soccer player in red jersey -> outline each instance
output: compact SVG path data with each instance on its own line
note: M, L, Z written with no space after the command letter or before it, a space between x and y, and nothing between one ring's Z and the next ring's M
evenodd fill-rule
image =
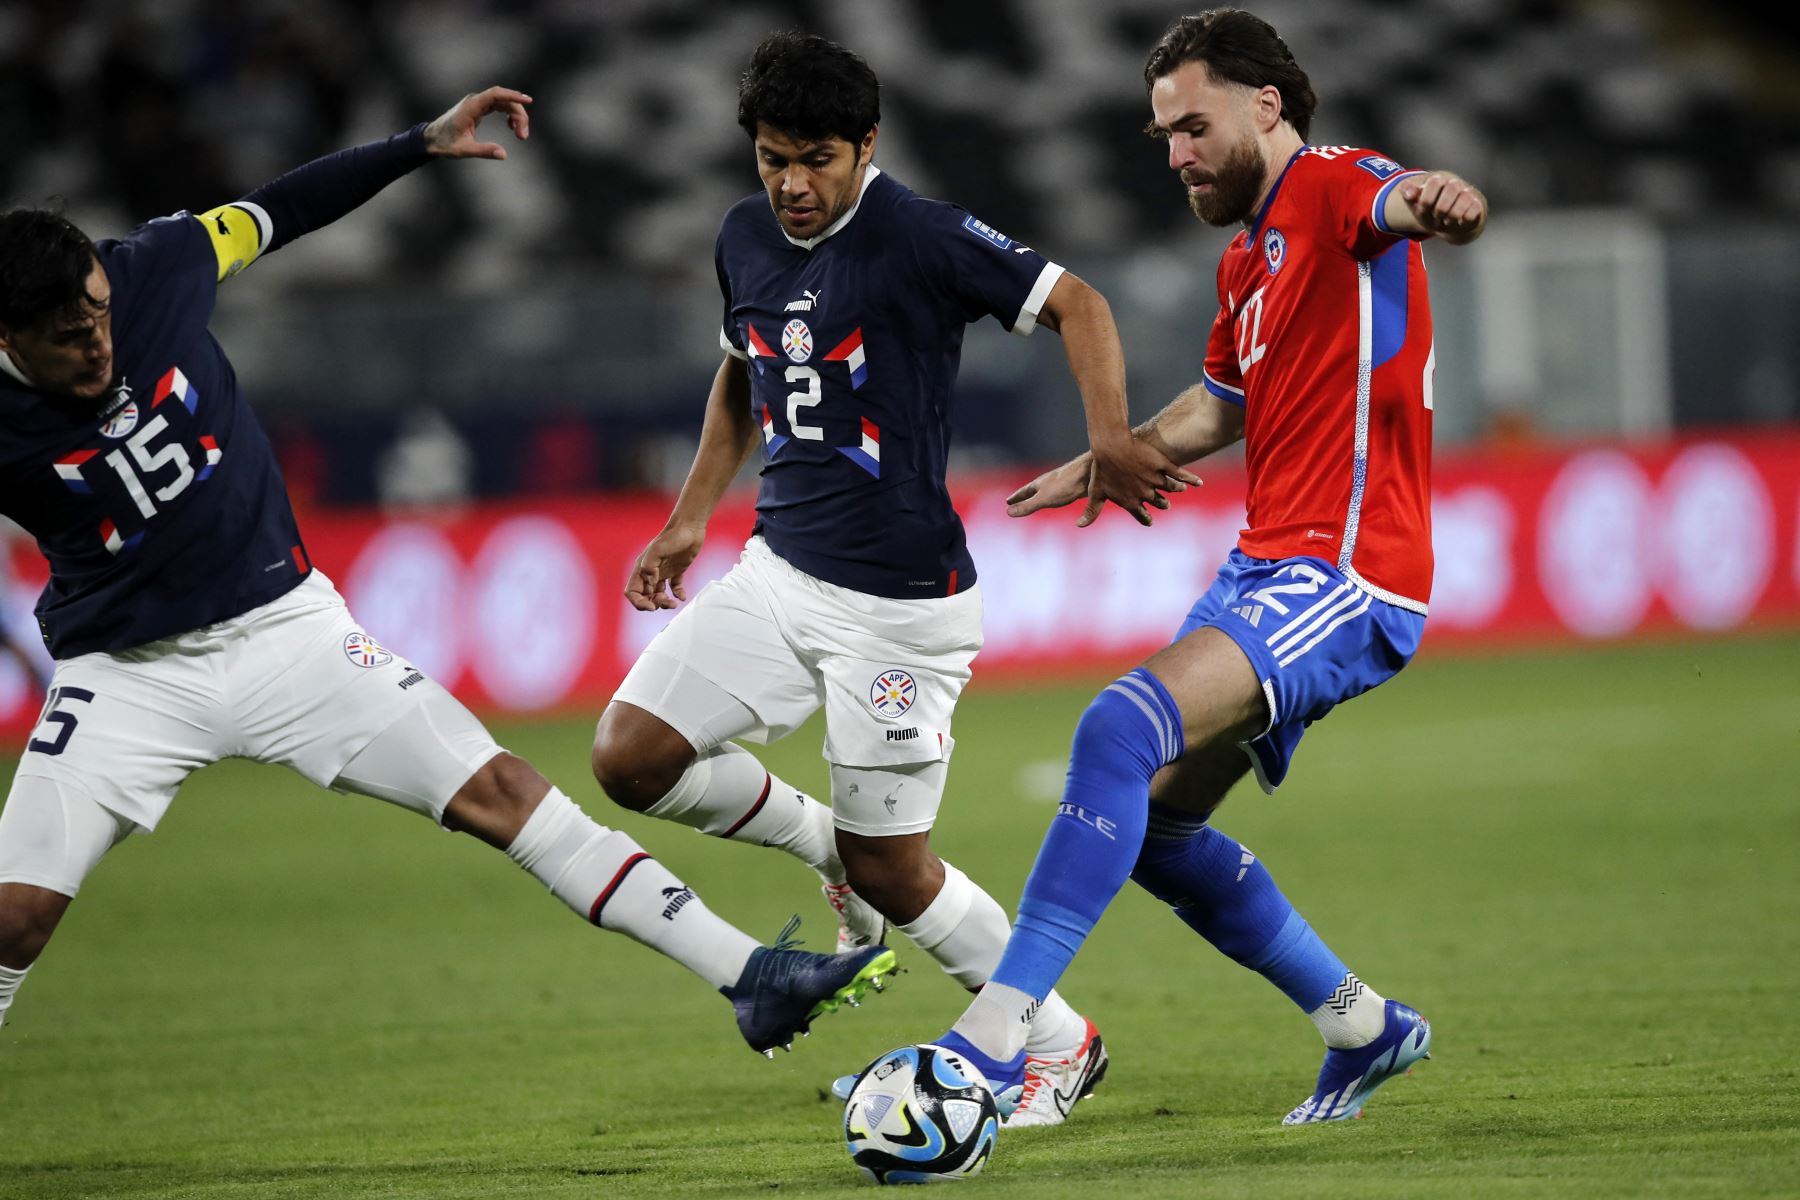
M1036 861L1003 962L944 1044L969 1054L1002 1092L1023 1073L1019 1019L1052 987L1128 874L1222 952L1268 978L1313 1019L1328 1047L1315 1093L1284 1118L1291 1125L1356 1116L1375 1087L1428 1053L1431 1027L1415 1010L1377 994L1347 969L1295 910L1254 855L1206 822L1248 770L1272 792L1308 724L1399 671L1419 645L1430 587L1429 461L1434 354L1422 243L1432 237L1463 245L1481 234L1488 212L1483 194L1453 173L1412 171L1374 150L1308 144L1315 97L1308 79L1272 26L1243 10L1219 9L1176 20L1151 54L1144 73L1154 115L1147 132L1165 140L1194 214L1215 226L1242 225L1217 269L1217 304L1203 378L1135 433L1178 464L1246 440L1249 520L1237 547L1168 647L1102 691L1078 723L1064 797ZM1089 464L1084 457L1044 475L1011 497L1014 517L1082 498Z

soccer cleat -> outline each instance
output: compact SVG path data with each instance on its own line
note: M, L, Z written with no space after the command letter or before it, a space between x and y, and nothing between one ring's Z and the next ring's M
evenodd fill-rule
M953 1052L963 1058L981 1072L995 1099L1000 1116L1006 1119L1019 1104L1025 1081L1026 1056L1022 1051L1008 1062L1001 1062L986 1055L960 1034L951 1031L931 1043Z
M1350 1049L1328 1048L1314 1095L1282 1119L1285 1126L1347 1119L1358 1116L1371 1093L1389 1078L1407 1072L1413 1063L1430 1055L1431 1027L1416 1010L1389 998L1385 1010L1386 1025L1381 1035L1365 1046Z
M788 1050L795 1036L809 1034L811 1021L846 1004L855 1007L870 990L882 990L882 977L895 971L895 954L880 944L847 954L822 954L798 950L799 940L791 938L800 921L797 916L784 927L774 946L755 948L736 984L719 990L734 1006L740 1031L751 1048L771 1058L777 1045Z
M1109 1061L1103 1042L1091 1020L1087 1022L1082 1044L1067 1058L1051 1058L1026 1055L1023 1088L1017 1105L1002 1124L1007 1129L1061 1124L1069 1115L1075 1103L1091 1094L1105 1077Z
M880 945L884 940L888 925L884 917L853 891L847 883L837 884L826 883L822 887L823 894L837 916L837 954L846 954L871 946Z

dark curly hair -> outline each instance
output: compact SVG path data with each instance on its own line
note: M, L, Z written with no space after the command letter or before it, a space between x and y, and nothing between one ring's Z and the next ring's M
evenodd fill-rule
M754 50L748 70L741 78L738 96L738 122L753 139L759 122L797 139L816 140L835 136L856 145L880 121L879 84L874 72L860 56L824 38L796 31L770 33Z
M86 234L57 212L44 209L17 209L0 214L0 325L15 330L36 328L41 322L74 309L89 296L87 287L95 256L94 246Z
M1143 71L1147 89L1188 62L1203 62L1216 82L1233 82L1256 88L1275 86L1281 94L1283 116L1305 140L1318 102L1306 72L1301 69L1284 41L1269 23L1242 9L1221 8L1175 19L1151 53Z

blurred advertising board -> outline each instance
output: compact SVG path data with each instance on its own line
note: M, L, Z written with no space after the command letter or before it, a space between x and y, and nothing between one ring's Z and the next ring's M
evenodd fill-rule
M1800 626L1800 430L1633 445L1562 446L1441 456L1434 469L1435 584L1423 653L1516 645ZM671 614L636 613L621 597L635 555L667 517L668 497L623 495L477 505L450 515L399 518L370 511L303 513L302 526L314 563L334 579L368 632L483 712L598 711L623 674ZM1207 485L1183 496L1147 530L1113 510L1088 530L1074 528L1075 507L1013 521L1005 515L1004 496L1029 475L966 478L955 488L985 596L987 643L975 666L977 681L992 682L1122 669L1163 645L1208 583L1243 521L1244 478L1234 468L1203 471ZM689 595L730 567L753 521L749 495L733 495L722 508L688 580ZM42 697L11 659L0 659L0 726L16 737L28 732ZM29 546L14 546L8 618L28 638L33 632L29 611L44 569Z

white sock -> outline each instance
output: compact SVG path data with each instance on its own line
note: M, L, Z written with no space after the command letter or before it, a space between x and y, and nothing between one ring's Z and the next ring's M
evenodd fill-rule
M1021 990L1005 985L989 982L980 992L952 1029L997 1061L1007 1061L1024 1049L1040 1005L1036 998Z
M844 874L835 850L835 833L830 809L768 772L754 755L733 743L726 743L698 757L667 794L645 811L648 815L681 823L710 835L746 843L777 847L809 864L829 883L843 884Z
M932 958L957 982L972 991L984 987L1000 960L1012 930L1002 907L960 870L946 861L944 884L930 905L913 922L896 927ZM1028 1040L1022 1044L1033 1054L1045 1057L1061 1057L1077 1048L1085 1035L1086 1022L1053 990L1038 1009L1030 1023Z
M14 997L23 983L30 968L14 969L0 966L0 1025L4 1025L5 1015L11 1005Z
M1321 1006L1308 1014L1330 1048L1353 1048L1366 1045L1382 1033L1386 1024L1385 999L1351 973L1347 973L1344 980Z
M718 989L736 983L757 942L711 912L689 888L624 833L598 825L557 788L550 789L506 853L547 887L565 904L595 925L622 933L682 964Z

